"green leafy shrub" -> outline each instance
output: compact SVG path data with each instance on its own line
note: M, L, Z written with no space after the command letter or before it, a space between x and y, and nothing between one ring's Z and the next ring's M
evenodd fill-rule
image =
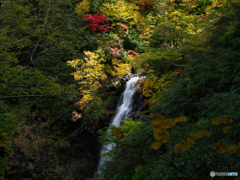
M36 58L33 62L34 66L38 69L43 72L44 75L53 77L57 77L59 83L68 84L72 84L74 83L74 79L72 75L71 74L74 70L74 69L68 66L67 67L66 60L67 62L70 58L71 60L71 55L66 51L64 50L57 49L50 51L50 50L45 54Z
M136 52L143 52L143 49L144 43L140 38L137 32L133 29L129 30L127 37L124 39L123 46L126 50L132 50Z

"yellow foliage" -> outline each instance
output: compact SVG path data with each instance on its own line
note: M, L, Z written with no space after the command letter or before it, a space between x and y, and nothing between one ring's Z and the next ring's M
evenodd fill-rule
M104 2L103 7L100 8L100 12L105 15L107 16L109 21L117 23L117 25L121 25L121 23L128 25L130 28L134 25L138 23L138 14L140 14L136 11L138 8L135 4L131 3L123 2L125 1L121 0L114 4L105 3ZM114 27L114 24L113 25Z
M131 71L131 65L127 63L125 64L116 64L118 65L114 67L114 71L110 71L110 74L113 76L120 77Z
M240 147L240 141L238 145L234 145L230 146L226 149L225 153L231 154L233 150L234 153L238 152L237 151Z
M151 111L147 110L144 110L146 111L138 112L137 114L138 116L141 115L145 114Z
M147 20L143 15L139 13L137 27L138 31L139 29L141 33L139 34L142 34L146 33L146 28L147 24L146 26L145 24ZM140 36L141 39L141 35Z
M130 0L130 2L144 6L147 5L152 6L159 0L140 0L134 1L136 0Z
M159 142L157 141L153 143L152 142L151 147L152 149L157 150L161 147L162 143L163 142Z
M171 119L167 120L174 123L174 124L178 122L186 122L186 118L187 120L186 116L182 116L182 117L175 118L171 121Z
M77 5L76 4L75 12L80 16L84 15L90 11L89 7L90 9L90 2L88 0L84 0L81 2Z
M82 59L76 59L71 61L67 61L67 65L74 67L77 71L71 74L74 75L74 79L79 81L79 84L81 84L81 88L83 96L82 101L87 102L93 98L91 95L92 92L100 88L101 86L101 81L105 80L108 77L105 75L103 70L104 66L104 65L100 63L107 61L103 58L104 54L102 50L95 51L97 52L84 51L85 57Z
M170 136L168 132L166 131L162 131L164 132L156 133L154 131L154 138L155 136L156 140L161 141L162 140L166 140L170 139Z
M142 122L140 121L136 121L131 118L126 119L128 120L123 120L124 125L121 125L120 127L123 132L124 130L124 136L127 136L133 133L138 129L140 124L142 124Z
M124 137L124 135L122 131L118 128L114 127L111 127L112 133L112 135L116 137L120 140Z
M159 113L157 113L151 118L147 120L153 125L156 125L161 123L165 120L164 119Z
M179 152L180 150L184 150L185 151L190 148L192 144L195 144L195 141L188 137L188 139L184 141L183 141L178 144L174 146L174 152Z
M162 92L167 90L166 87L167 85L171 83L171 80L175 79L179 73L180 72L172 72L164 74L160 77L158 77L154 75L153 74L144 78L144 80L142 88L142 94L147 97L152 97L150 98L151 102L155 102L158 94L162 93Z
M230 126L226 126L228 127L223 128L223 132L225 135L228 131L229 130L233 127Z
M171 127L171 125L167 124L163 124L165 123L161 124L160 124L153 126L153 129L155 133L159 133L165 131L167 131L165 130Z
M216 147L216 149L218 152L222 154L222 153L226 153L231 154L233 150L234 153L238 152L237 151L240 147L240 141L238 145L233 145L228 147L226 144L221 141L219 141Z
M209 132L205 130L201 130L195 133L190 133L189 137L194 138L192 139L197 139L201 136L203 135L207 136L211 136L211 132Z
M212 124L214 124L218 125L222 123L230 123L235 122L231 119L228 119L227 116L222 116L218 117L212 119Z
M161 125L165 124L166 125L171 126L178 122L186 122L186 118L187 120L186 116L179 117L177 118L163 120L165 119L158 113L157 113L150 119L148 119L149 121L152 125L156 125L161 124Z

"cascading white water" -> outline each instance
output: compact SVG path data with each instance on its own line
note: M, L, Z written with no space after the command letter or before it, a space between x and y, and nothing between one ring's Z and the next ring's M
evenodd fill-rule
M136 83L139 78L140 77L134 77L127 81L125 90L122 95L123 101L122 99L122 103L118 105L116 114L115 115L111 124L116 126L120 125L121 121L124 120L128 119L131 115L132 109L133 96L135 92L135 89L132 89L133 85ZM107 145L102 147L101 151L101 155L106 153L110 151L116 145L112 143L112 144ZM104 158L100 158L99 165L98 167L99 167L103 164L106 159L107 161L107 159L103 157ZM100 173L100 172L99 168L98 169L98 173Z

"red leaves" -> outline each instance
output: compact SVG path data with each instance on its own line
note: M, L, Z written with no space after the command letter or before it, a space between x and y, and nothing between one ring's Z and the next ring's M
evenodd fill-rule
M134 57L139 55L140 54L133 51L130 53L132 53Z
M107 32L111 30L112 29L114 29L110 26L108 25L110 24L106 24L106 22L104 21L106 21L108 17L107 17L103 15L101 15L97 13L98 14L93 15L89 14L91 15L87 15L87 17L83 18L83 19L91 22L92 23L87 25L90 29L92 31L96 31L98 30L102 32L103 30L103 32Z
M78 105L82 106L84 104L83 101L79 101L75 103L77 104L75 105Z
M129 53L128 58L133 58L139 55L140 54L135 52L131 50L127 52ZM139 61L139 63L140 63L140 62Z
M178 70L180 73L181 75L183 73L184 69L178 69Z
M82 107L79 109L83 109L83 106L85 106L83 101L79 101L73 104L74 105L78 105Z

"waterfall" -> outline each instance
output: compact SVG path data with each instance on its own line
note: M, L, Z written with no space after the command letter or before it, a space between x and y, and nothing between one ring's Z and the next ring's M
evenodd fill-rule
M135 115L136 113L137 112L133 112L133 105L134 99L135 89L132 89L132 88L139 78L140 77L134 77L127 81L125 90L122 94L120 98L120 100L118 104L116 113L113 119L111 124L116 126L120 125L121 121L124 120L125 120ZM110 151L115 145L114 143L107 145L102 147L101 151L101 155L106 153ZM99 159L98 173L100 173L99 167L103 164L106 159L106 158L103 157ZM139 111L139 108L137 108L137 111Z

